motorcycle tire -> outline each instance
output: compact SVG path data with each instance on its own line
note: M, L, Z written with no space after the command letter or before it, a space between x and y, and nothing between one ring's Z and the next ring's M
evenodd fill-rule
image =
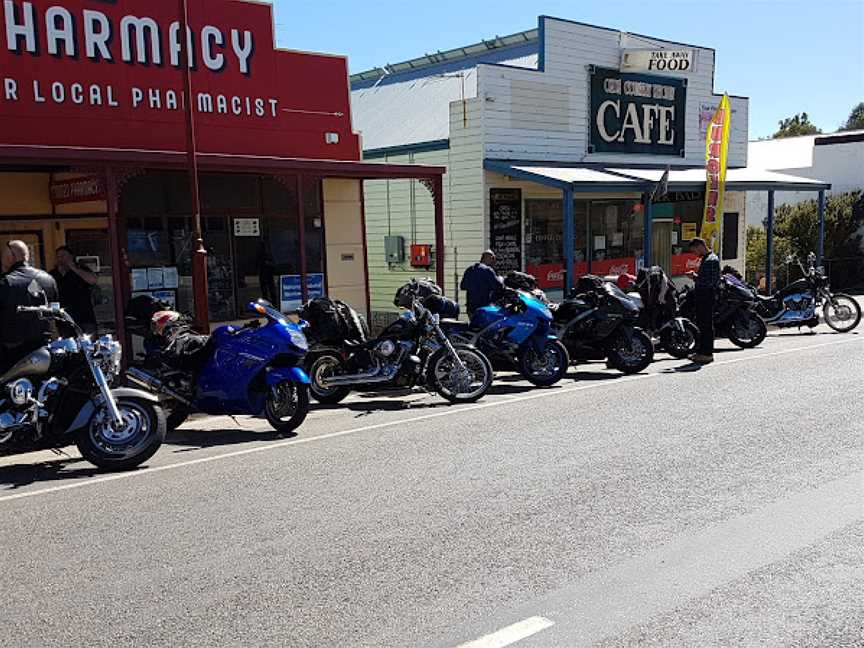
M860 322L862 317L862 312L859 303L852 297L846 294L840 293L834 293L823 307L823 316L826 324L835 331L841 333L846 333L856 328ZM839 325L834 321L835 317L831 317L829 308L833 308L836 312L836 304L842 301L848 302L842 306L851 310L851 323L846 325Z
M732 343L741 348L754 348L760 345L765 339L767 335L767 327L765 323L759 316L749 311L746 315L741 316L738 320L731 323L730 325L728 338ZM748 336L744 336L738 332L737 325L739 322L743 323L745 319Z
M284 381L270 388L267 394L264 412L266 420L279 433L290 433L301 425L308 414L310 405L309 387L307 385L291 381ZM290 410L285 411L287 403L283 402L288 397L294 402Z
M518 358L518 364L521 375L535 386L544 387L553 385L560 381L567 373L570 362L568 350L560 340L548 343L543 355L544 359L551 355L549 359L552 365L546 373L537 373L534 362L538 360L537 354L532 346L528 345L520 351Z
M144 399L124 397L117 400L117 406L126 424L124 430L116 431L107 422L108 415L104 408L97 410L89 423L78 434L76 440L77 447L84 459L102 469L112 471L128 470L140 466L155 454L164 441L167 427L164 410L157 404Z
M682 332L671 327L664 330L660 340L661 347L670 355L677 359L683 359L694 353L697 341L700 333L696 325L688 320L684 325L684 331Z
M453 360L444 346L435 352L429 361L427 379L436 392L451 403L469 403L477 401L485 395L491 386L494 376L492 365L485 355L473 347L455 343L453 346L458 356L472 373L472 383L467 391L458 391L442 382L443 377L454 374ZM475 382L480 384L472 386Z
M350 388L344 386L324 387L319 383L328 373L328 367L336 367L343 369L343 362L341 357L335 353L323 353L316 356L309 365L310 387L310 394L317 402L326 405L334 405L339 403L350 394Z
M653 360L654 349L652 340L644 331L634 329L630 332L629 336L623 332L618 335L609 348L606 365L628 375L639 373L647 368Z

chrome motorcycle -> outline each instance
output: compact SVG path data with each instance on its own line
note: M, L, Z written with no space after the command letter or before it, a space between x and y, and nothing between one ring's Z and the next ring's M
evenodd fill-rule
M851 331L859 324L862 316L861 307L853 297L840 293L832 293L824 268L815 266L816 255L812 253L808 255L808 268L804 267L800 260L793 256L787 257L787 263L796 262L804 276L769 297L758 295L757 312L767 325L783 328L806 326L812 328L820 323L820 307L826 324L834 330L841 333Z
M111 389L110 384L120 371L122 348L110 334L94 339L84 333L71 316L56 303L43 306L20 306L18 313L30 313L68 325L75 333L74 337L57 339L27 355L0 376L0 452L6 454L36 450L57 449L74 443L86 460L103 469L122 470L136 467L151 458L162 444L166 431L165 416L155 396L140 390L124 388Z

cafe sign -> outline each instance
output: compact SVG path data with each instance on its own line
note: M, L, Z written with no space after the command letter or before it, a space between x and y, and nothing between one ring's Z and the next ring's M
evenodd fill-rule
M686 80L657 76L623 73L617 70L602 68L593 68L590 72L590 135L589 153L626 153L683 157L685 146Z

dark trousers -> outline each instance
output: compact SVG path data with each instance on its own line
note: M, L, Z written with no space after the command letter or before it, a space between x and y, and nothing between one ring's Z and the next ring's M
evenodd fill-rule
M697 290L695 294L696 325L700 333L696 348L697 353L704 355L713 355L715 334L714 323L714 314L715 296L713 290Z

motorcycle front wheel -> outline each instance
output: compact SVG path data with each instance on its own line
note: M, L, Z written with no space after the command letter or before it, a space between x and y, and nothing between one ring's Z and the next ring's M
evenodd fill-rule
M653 360L653 342L647 334L640 330L633 329L629 331L623 330L617 335L608 352L608 365L625 374L636 374L647 368Z
M100 468L114 471L127 470L141 465L155 454L164 440L166 433L166 421L164 412L159 405L143 399L126 397L117 399L117 406L123 420L123 426L114 425L106 408L102 407L95 412L89 424L78 433L76 444L80 453L86 460Z
M741 348L754 348L763 342L767 335L767 328L765 322L756 314L748 311L735 319L730 326L729 333L729 339L732 343Z
M467 403L477 401L488 392L494 376L491 364L486 356L472 347L456 344L453 348L464 366L464 371L444 347L436 351L429 362L429 382L440 395L452 403Z
M862 316L861 308L857 301L852 297L848 295L840 293L836 293L830 297L823 307L823 314L825 321L829 327L838 332L843 333L848 332L857 327L861 320Z
M264 413L267 421L275 430L281 433L290 433L303 423L309 411L310 402L309 397L309 389L307 385L291 381L283 381L271 387L267 394Z
M699 333L699 329L693 323L688 320L683 325L684 329L683 331L671 326L665 329L661 335L660 342L663 349L668 353L675 358L680 359L686 358L694 352Z
M543 352L538 354L530 344L523 348L518 358L520 374L535 386L550 386L560 381L566 374L570 363L568 351L561 341L556 340L547 344Z

